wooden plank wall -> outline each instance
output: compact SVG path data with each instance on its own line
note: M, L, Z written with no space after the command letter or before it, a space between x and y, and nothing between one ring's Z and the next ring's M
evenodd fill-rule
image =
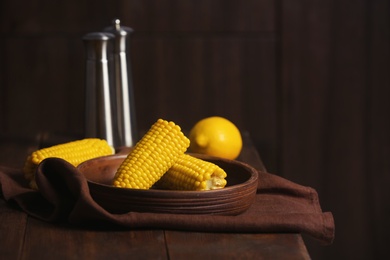
M0 3L0 134L24 135L44 131L60 134L82 135L83 130L85 63L82 36L90 31L99 31L117 17L136 31L131 35L129 56L135 91L137 117L140 129L146 129L158 117L174 120L188 130L197 119L212 115L227 116L242 129L250 132L269 171L317 189L324 209L334 212L336 223L336 240L331 247L321 247L307 238L308 247L313 259L358 259L379 258L385 251L386 232L389 228L389 175L389 94L389 4L387 0L326 1L280 0L176 0L56 1L43 0L30 2L5 0Z
M287 1L282 1L282 97L282 136L280 171L284 176L297 182L315 187L319 192L323 208L333 210L336 222L336 238L332 250L322 248L325 259L332 259L336 256L340 259L379 259L385 255L386 232L390 230L389 220L390 208L388 200L390 193L387 187L390 182L389 166L390 144L389 134L390 126L390 108L388 100L390 96L389 57L389 22L390 8L389 1L370 1L366 0L350 1Z

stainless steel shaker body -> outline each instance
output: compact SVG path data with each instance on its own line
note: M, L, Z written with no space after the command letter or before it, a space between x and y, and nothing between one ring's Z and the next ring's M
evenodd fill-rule
M85 137L96 137L106 139L110 145L114 146L114 133L111 102L110 85L107 49L109 40L115 37L113 35L108 33L95 32L84 35L83 39L86 49L86 89L85 98L86 102L85 119Z
M130 63L127 62L127 55L126 53L128 36L134 31L128 27L121 26L119 19L115 19L112 26L105 28L104 31L111 33L115 36L113 50L114 48L114 71L115 75L114 79L116 98L115 97L116 103L115 105L116 109L116 121L118 130L119 140L118 146L126 146L130 147L136 144L137 138L137 133L135 109L133 87L132 78L130 72Z

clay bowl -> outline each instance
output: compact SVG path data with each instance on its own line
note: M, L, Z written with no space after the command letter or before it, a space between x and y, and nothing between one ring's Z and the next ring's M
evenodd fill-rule
M132 211L141 212L169 213L178 214L205 214L228 215L237 215L247 210L253 202L255 198L258 182L258 172L252 167L247 164L238 161L193 154L192 155L201 159L215 163L225 170L227 174L227 186L222 189L206 191L185 191L152 189L146 190L119 188L111 186L116 170L126 157L126 154L117 154L112 156L107 156L94 159L87 161L79 165L78 168L87 178L91 194L95 201L109 212L119 214Z

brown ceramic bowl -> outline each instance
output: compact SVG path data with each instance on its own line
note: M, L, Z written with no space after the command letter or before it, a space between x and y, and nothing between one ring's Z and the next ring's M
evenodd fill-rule
M78 168L87 178L91 194L97 203L111 213L124 213L132 211L141 212L169 213L180 214L206 214L229 215L237 215L247 210L253 202L255 198L258 182L258 174L256 170L247 164L238 161L212 157L204 155L192 154L192 155L201 159L215 163L225 170L227 174L227 186L222 189L206 191L187 191L165 190L154 189L144 190L121 188L111 186L116 170L126 157L125 153L116 155L101 157L87 161L79 165Z

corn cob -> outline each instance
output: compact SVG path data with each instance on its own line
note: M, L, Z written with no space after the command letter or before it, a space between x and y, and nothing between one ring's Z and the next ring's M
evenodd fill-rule
M87 139L78 140L45 148L35 151L30 155L28 157L26 161L23 169L25 178L30 181L30 188L38 189L35 180L35 173L36 169L40 162L47 158L52 157L61 158L76 166L85 161L91 159L102 156L111 155L114 153L114 149L108 144L106 140L94 138L85 138Z
M227 183L226 178L227 175L225 171L217 165L213 163L199 159L187 154L183 154L161 179L156 183L156 187L159 188L177 190L194 190L198 191L219 189L225 187Z
M113 185L117 187L140 189L150 189L154 183L158 181L169 168L175 163L179 156L185 152L189 145L189 139L181 132L181 128L173 122L169 122L162 119L158 119L136 145L119 167L114 178Z

